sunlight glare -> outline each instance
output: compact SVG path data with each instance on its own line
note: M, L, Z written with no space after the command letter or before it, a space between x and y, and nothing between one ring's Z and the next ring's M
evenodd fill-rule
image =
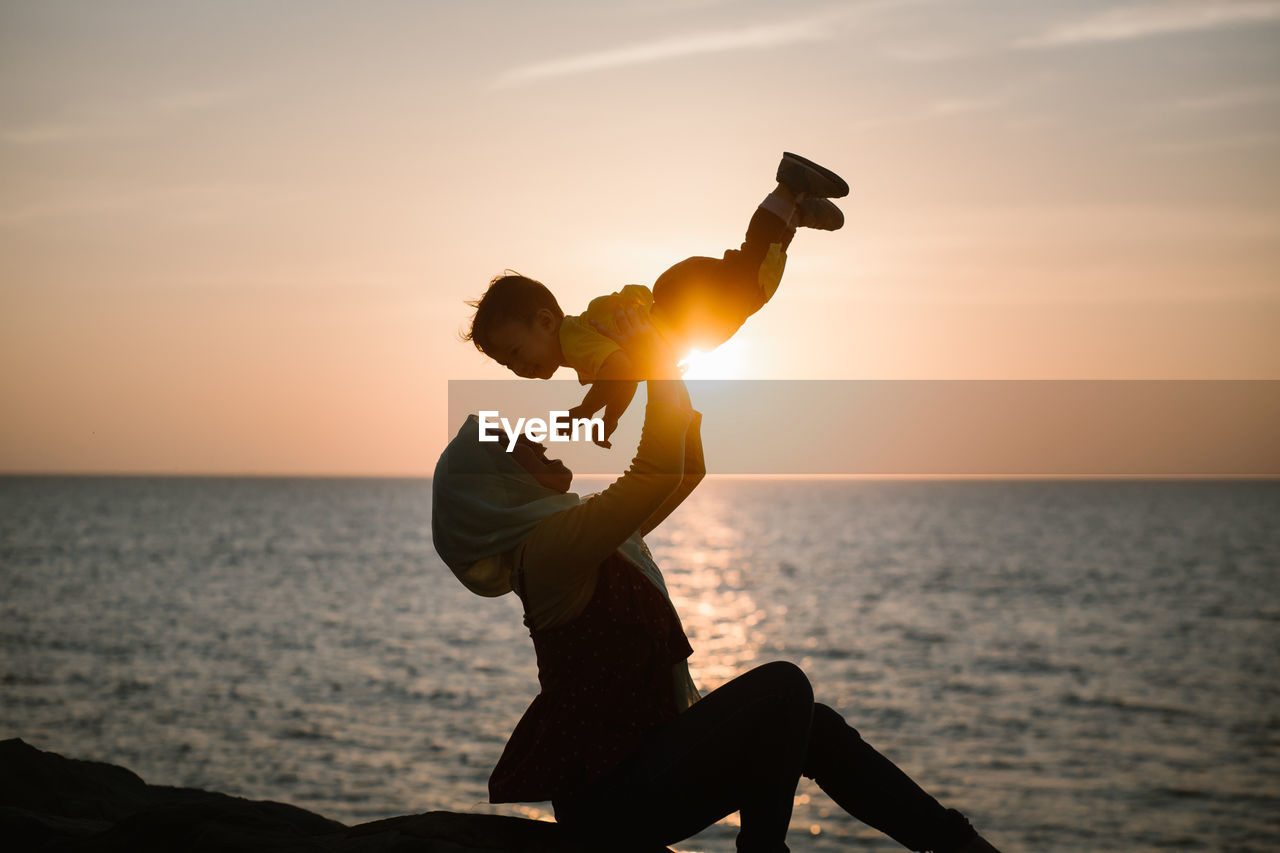
M705 353L694 349L681 363L686 369L684 375L685 380L724 380L745 378L750 376L748 347L744 339L732 338L715 349Z

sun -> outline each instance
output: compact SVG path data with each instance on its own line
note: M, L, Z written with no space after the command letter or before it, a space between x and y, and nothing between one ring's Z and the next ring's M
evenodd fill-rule
M710 352L704 353L694 349L682 363L686 369L684 375L685 380L718 380L741 379L749 376L749 365L748 348L744 340L733 338Z

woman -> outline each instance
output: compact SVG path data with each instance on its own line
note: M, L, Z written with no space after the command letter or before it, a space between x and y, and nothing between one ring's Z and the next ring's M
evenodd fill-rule
M736 810L740 813L739 851L783 851L796 786L801 773L815 780L843 809L913 850L941 853L994 851L957 811L945 809L869 745L828 706L816 703L805 673L790 663L766 663L699 699L685 664L691 650L643 537L678 506L704 476L698 414L693 409L670 350L644 319L633 314L617 318L618 331L610 334L650 379L642 438L629 471L602 493L583 500L568 492L573 475L559 460L547 459L543 446L522 440L508 455L499 444L478 442L477 421L471 416L441 456L433 482L433 537L441 557L470 590L491 597L514 590L522 601L537 656L541 691L520 720L489 780L492 802L552 802L558 822L585 838L624 838L638 850L669 844L688 837Z

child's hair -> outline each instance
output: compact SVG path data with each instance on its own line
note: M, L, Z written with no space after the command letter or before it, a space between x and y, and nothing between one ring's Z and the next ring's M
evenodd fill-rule
M539 309L547 308L559 319L564 315L551 291L539 281L508 271L492 279L484 295L479 300L470 300L465 303L475 309L469 331L462 335L462 340L469 340L482 352L486 352L490 344L492 331L503 323L514 320L529 323Z

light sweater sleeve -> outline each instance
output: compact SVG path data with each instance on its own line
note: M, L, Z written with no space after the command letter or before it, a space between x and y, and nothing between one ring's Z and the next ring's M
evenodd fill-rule
M641 533L644 537L670 515L692 492L700 484L706 473L705 463L700 432L702 414L696 411L686 432L684 460L682 476L676 487L661 504L641 526Z
M532 628L544 628L566 623L581 613L594 593L599 565L639 528L681 483L687 431L695 415L685 395L657 394L651 382L640 444L629 470L608 488L578 506L545 518L515 551L515 564L522 573L526 608Z

